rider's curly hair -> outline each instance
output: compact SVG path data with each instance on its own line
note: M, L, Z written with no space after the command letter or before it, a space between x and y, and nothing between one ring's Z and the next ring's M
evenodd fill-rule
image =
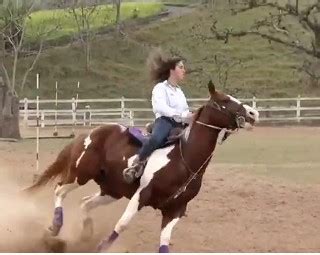
M149 56L147 60L147 65L149 69L150 78L153 84L155 84L159 82L162 82L168 79L170 75L170 70L173 70L179 62L183 60L183 58L178 56L172 57L166 57L162 50L158 48L158 49L152 51Z

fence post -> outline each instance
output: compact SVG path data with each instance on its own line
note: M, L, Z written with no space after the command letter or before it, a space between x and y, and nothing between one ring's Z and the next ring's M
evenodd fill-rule
M72 130L71 137L74 137L75 136L75 132L76 118L76 101L74 97L72 99L72 123L73 121Z
M24 123L25 128L28 124L28 99L26 98L24 98L24 120L23 118L24 122Z
M253 96L252 102L252 106L255 110L257 106L256 98L257 97Z
M44 128L45 126L44 120L45 116L44 115L44 111L41 111L41 128Z
M121 100L121 117L123 120L125 113L124 115L125 111L125 99L122 95Z
M88 125L91 126L91 118L90 105L86 105L85 107L86 111L85 114L85 118L84 125Z
M130 122L130 126L134 126L134 112L131 110L130 109L129 116Z
M301 113L301 97L302 96L298 95L296 105L297 109L296 110L296 118L298 123L300 122L301 118L300 119Z

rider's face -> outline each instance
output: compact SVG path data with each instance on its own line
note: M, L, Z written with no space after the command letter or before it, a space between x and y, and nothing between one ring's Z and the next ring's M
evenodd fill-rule
M186 70L185 69L184 65L182 61L181 61L177 63L176 66L174 70L171 70L171 75L173 75L177 81L178 82L182 81L184 79Z

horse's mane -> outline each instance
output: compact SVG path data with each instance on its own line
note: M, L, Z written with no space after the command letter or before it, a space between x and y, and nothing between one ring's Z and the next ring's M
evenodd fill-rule
M193 116L191 123L191 127L193 125L196 120L198 120L199 117L204 107L205 106L200 106L202 107L198 108Z

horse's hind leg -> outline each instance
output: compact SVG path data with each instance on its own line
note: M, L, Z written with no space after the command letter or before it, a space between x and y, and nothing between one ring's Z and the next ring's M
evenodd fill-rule
M89 214L91 210L101 205L106 205L112 203L112 202L118 200L108 195L102 195L100 191L97 193L83 198L82 201L81 206L83 218L83 227L81 237L82 240L87 240L92 236L93 232L93 225L92 220Z
M54 197L55 205L54 215L53 219L52 224L49 228L49 231L50 229L52 235L54 236L58 235L63 224L63 210L62 203L68 193L79 187L80 185L74 180L72 183L60 184L57 185L54 192L55 198Z

